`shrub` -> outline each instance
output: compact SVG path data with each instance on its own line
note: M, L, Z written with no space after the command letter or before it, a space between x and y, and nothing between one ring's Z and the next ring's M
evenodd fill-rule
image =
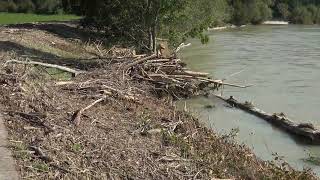
M31 13L35 11L35 6L31 0L23 0L25 1L21 1L18 6L18 12L25 13Z
M312 21L314 22L312 23L316 23L317 16L318 10L318 9L315 5L311 4L313 5L309 5L306 7L309 12L310 12Z
M261 2L256 2L254 6L253 7L253 12L251 16L251 23L254 24L259 24L266 20L267 20L272 17L272 12L268 5L268 4Z
M13 1L9 1L7 4L7 8L8 12L17 12L18 11L18 7Z
M313 24L314 20L313 22L312 14L308 9L307 7L303 6L299 7L298 7L294 9L292 13L291 20L293 23L300 24Z
M315 17L315 22L316 24L320 24L320 8L319 6Z
M0 1L0 12L8 12L8 8L7 7L8 3L6 2Z
M288 4L282 3L281 3L277 5L277 10L280 16L280 18L285 19L283 20L288 20L289 16L290 18L290 13Z
M55 10L55 14L59 14L60 15L64 14L64 10L61 8Z
M60 0L40 0L42 1L37 0L36 2L35 0L37 7L37 11L38 13L51 14L57 13L58 11L62 12L60 10L62 5Z
M237 25L241 25L250 23L255 24L259 24L264 21L272 17L272 12L270 7L268 7L272 4L268 1L264 0L234 0L232 4L232 5L234 9L232 24L233 23Z

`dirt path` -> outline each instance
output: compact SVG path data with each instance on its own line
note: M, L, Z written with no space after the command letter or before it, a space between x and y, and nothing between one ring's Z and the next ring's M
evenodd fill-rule
M7 133L2 116L0 114L0 180L18 180L19 178L18 173L15 168L15 163L11 155L11 153L9 149L7 147Z

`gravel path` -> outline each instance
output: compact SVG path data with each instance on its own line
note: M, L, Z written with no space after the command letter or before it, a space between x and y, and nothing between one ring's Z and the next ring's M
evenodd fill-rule
M15 168L15 163L11 155L11 151L7 148L7 136L8 134L6 130L2 116L0 114L0 180L16 180L20 179L18 173Z

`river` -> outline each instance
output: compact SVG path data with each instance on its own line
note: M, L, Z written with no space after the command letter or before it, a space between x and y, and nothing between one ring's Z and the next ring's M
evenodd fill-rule
M181 56L191 69L210 73L214 78L219 79L227 78L226 82L238 84L253 84L254 86L244 89L225 87L222 93L227 97L231 95L242 101L250 101L259 108L269 113L278 112L284 112L288 117L297 122L309 122L320 128L320 26L300 26L290 25L288 26L250 26L243 28L209 32L208 34L211 40L209 44L203 45L197 40L189 40L193 45L181 51ZM304 160L311 156L320 157L320 146L305 145L281 130L272 126L263 120L236 109L227 107L223 102L213 98L196 97L185 102L188 108L202 120L205 124L221 134L225 134L236 128L240 130L236 138L239 143L244 143L254 151L257 156L264 160L273 160L275 152L292 166L299 169L311 168L320 176L320 167ZM214 109L205 108L206 105L214 105ZM242 73L231 76L238 72Z

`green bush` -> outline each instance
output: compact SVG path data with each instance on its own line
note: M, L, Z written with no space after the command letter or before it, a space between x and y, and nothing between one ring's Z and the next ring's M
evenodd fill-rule
M290 13L288 4L284 3L279 3L281 4L278 4L276 8L277 8L276 10L278 11L280 18L285 19L283 20L288 20L288 17L289 19L291 13Z
M4 1L0 1L0 12L17 12L18 8L14 1L10 0L5 2Z
M35 7L34 3L30 0L23 0L25 1L21 1L18 5L18 12L23 13L31 13L35 11Z
M8 7L7 9L8 3L6 2L0 1L0 12L8 12Z
M303 6L302 7L298 7L293 10L291 18L291 21L296 24L313 24L314 22L312 15L313 14L309 11L307 7Z
M274 14L274 18L278 18L291 21L291 23L300 24L319 24L320 22L319 7L320 9L320 1L318 0L275 0L273 6Z
M255 24L259 24L264 21L267 20L272 17L272 11L270 7L271 4L272 3L266 0L234 0L232 4L233 8L233 16L232 23L237 25L241 25L250 23Z
M18 7L13 1L9 1L7 4L7 11L10 12L17 12L18 8Z
M320 7L318 7L317 12L315 18L315 22L316 24L320 24Z
M48 14L63 14L64 12L64 7L61 1L63 0L9 0L3 1L5 0L0 0L0 12L10 12L29 13Z
M254 6L253 7L252 14L250 19L252 24L261 24L262 22L267 20L271 18L272 16L272 12L269 6L270 5L263 2L256 2Z
M58 12L58 10L61 12L61 10L58 9L60 9L62 8L62 4L60 0L36 0L34 1L37 6L37 12L39 13L50 14L54 14Z
M314 24L316 23L317 19L318 8L314 5L312 4L313 5L309 5L306 7L309 12L311 13L311 17Z

